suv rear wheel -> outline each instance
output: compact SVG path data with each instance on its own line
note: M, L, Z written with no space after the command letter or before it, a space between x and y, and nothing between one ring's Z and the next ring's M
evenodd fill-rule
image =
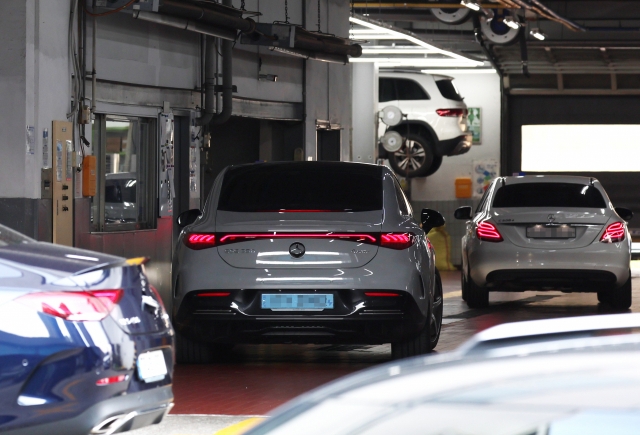
M422 136L411 134L407 134L404 138L402 149L389 155L389 164L396 173L407 178L414 177L422 177L433 174L439 167L442 162L442 157L436 159L429 140ZM436 168L432 170L435 162Z

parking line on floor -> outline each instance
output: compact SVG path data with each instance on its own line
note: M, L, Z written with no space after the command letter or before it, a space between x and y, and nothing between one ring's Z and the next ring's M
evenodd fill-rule
M443 295L443 298L447 298L460 297L462 296L462 292L460 289L459 291L455 291L446 293Z
M244 433L251 428L263 421L266 417L253 417L242 421L220 430L213 435L240 435Z

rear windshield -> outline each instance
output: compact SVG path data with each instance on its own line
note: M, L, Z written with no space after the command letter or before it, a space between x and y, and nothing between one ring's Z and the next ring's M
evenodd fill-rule
M223 183L218 208L223 211L246 212L308 211L330 212L382 210L382 168L372 165L314 162L300 162L302 163L260 164L232 168L226 174Z
M0 224L0 247L3 247L11 245L15 245L25 243L32 242L33 240L27 237L22 234L7 227Z
M524 183L504 186L498 189L493 202L493 208L530 207L585 208L606 208L605 200L601 194L595 187L587 185L566 183Z
M462 101L463 97L459 93L452 80L446 79L443 80L439 80L435 82L442 96L447 99L457 101Z

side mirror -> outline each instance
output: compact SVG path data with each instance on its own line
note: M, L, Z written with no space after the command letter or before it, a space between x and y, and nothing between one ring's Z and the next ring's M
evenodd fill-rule
M177 219L177 223L179 227L184 227L193 223L203 213L198 209L191 209L180 214Z
M626 221L630 221L633 217L633 212L629 209L621 207L616 207L618 208L615 208L616 213L624 220Z
M434 210L425 208L421 213L421 221L423 229L427 234L432 228L439 227L445 224L445 220L443 216L438 212Z
M472 219L472 207L470 206L463 206L455 210L454 215L455 218L461 220L468 220Z

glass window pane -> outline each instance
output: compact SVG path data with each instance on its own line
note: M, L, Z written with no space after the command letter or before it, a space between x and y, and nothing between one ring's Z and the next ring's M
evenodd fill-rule
M280 164L239 166L231 169L225 174L218 209L226 211L243 212L274 212L283 210L326 211L369 211L382 209L382 168L372 165L346 165L341 163L318 162L311 164L282 163Z
M444 98L456 101L462 101L463 99L458 90L454 84L452 80L446 79L436 81L436 84L441 94Z
M429 99L429 97L425 90L416 82L412 80L406 79L396 79L396 87L398 95L398 100L425 100Z
M105 225L124 223L138 223L137 183L138 177L138 166L140 142L140 126L138 121L122 118L107 117L106 123L105 184Z
M393 79L381 78L379 81L379 102L386 102L391 101L397 99L395 94L394 81Z
M504 186L497 190L493 203L493 208L530 207L579 208L606 208L605 201L598 189L592 186L580 184L564 183L524 183Z

